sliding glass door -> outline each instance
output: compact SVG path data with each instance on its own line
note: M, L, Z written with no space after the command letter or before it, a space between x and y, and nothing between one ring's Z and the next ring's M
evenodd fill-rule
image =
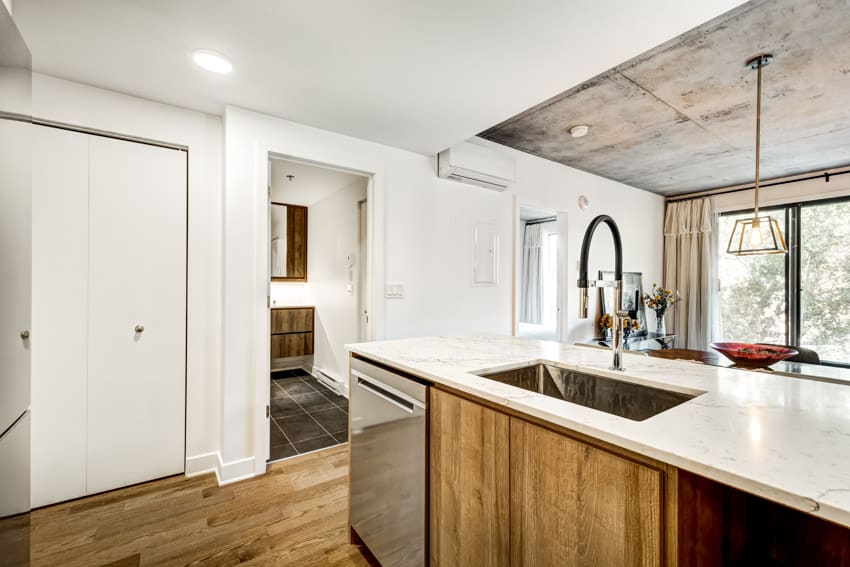
M815 350L823 360L850 363L850 224L846 223L850 216L850 201L845 201L805 204L800 207L799 286L799 335L797 344Z
M786 298L786 259L784 255L748 256L736 256L726 253L729 237L737 220L753 216L751 211L721 215L718 224L719 247L718 268L720 282L719 299L719 330L722 340L786 344L787 303ZM785 210L773 210L770 214L775 216L784 230L786 223Z
M850 225L842 220L850 217L850 198L791 204L769 209L771 215L778 219L788 242L789 255L738 257L726 253L727 240L737 219L752 216L752 210L721 214L718 224L718 330L720 340L772 343L801 346L816 351L824 362L850 365Z

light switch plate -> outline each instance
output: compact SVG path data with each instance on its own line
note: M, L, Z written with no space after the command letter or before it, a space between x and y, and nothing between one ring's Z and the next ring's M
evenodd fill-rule
M388 299L400 299L404 298L404 283L388 282L385 285L385 291L384 296Z

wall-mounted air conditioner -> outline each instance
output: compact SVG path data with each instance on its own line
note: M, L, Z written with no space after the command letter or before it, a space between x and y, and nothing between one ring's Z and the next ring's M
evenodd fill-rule
M442 178L451 179L466 183L499 191L503 191L516 180L516 164L514 159L509 155L494 149L467 142L463 142L439 153L437 157L438 163L438 176Z

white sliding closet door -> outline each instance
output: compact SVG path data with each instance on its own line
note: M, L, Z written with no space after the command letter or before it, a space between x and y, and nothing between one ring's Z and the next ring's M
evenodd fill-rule
M34 126L32 185L33 194L32 229L32 294L32 399L31 504L36 507L83 496L86 492L86 445L88 276L88 205L89 135L48 127Z
M94 136L90 137L89 236L88 411L87 493L95 493L184 471L185 406L186 162L185 152Z

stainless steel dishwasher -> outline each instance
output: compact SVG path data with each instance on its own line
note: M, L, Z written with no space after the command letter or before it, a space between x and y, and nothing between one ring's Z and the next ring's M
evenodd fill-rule
M350 393L351 436L350 443L350 525L383 567L424 567L426 554L426 481L427 477L426 440L426 403L427 389L425 385L356 358L351 360Z

